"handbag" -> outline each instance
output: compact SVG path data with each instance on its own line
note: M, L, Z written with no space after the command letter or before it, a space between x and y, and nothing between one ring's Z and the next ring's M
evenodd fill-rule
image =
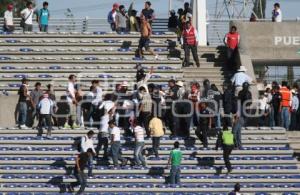
M27 20L31 15L33 11L31 11L29 15L25 18L22 17L22 18L20 22L20 27L24 28L25 27L25 23Z

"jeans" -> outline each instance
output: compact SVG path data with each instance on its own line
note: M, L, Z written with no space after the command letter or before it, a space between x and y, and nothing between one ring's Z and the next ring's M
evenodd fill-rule
M80 185L80 188L77 194L83 193L86 187L87 183L87 178L84 172L85 171L79 171L75 170L75 174L74 174L77 180L76 182L71 184L73 188L74 187Z
M290 121L290 117L289 108L287 107L282 107L281 114L282 126L287 130L289 129Z
M160 137L152 137L152 146L153 152L157 158L159 156L158 151L160 144Z
M120 27L116 29L117 33L123 33L127 32L126 28Z
M27 24L25 22L24 26L25 24L23 31L26 32L32 32L33 28L33 25Z
M102 148L103 145L103 149L104 153L103 156L104 158L108 158L108 141L109 143L108 135L109 137L108 133L100 132L98 135L98 144L96 150L98 156L99 154L99 152Z
M134 154L135 164L139 166L140 165L142 164L144 167L146 163L145 160L145 159L142 154L143 148L145 144L143 143L145 142L137 142L135 146Z
M217 115L214 117L215 124L215 128L217 129L221 129L221 117L219 112L215 114Z
M82 115L82 110L81 105L76 105L76 124L80 126L82 125L82 117L81 119Z
M184 45L185 57L185 66L189 66L190 64L190 50L191 50L193 57L194 61L195 61L197 66L199 67L200 65L199 59L197 51L197 46L195 45Z
M223 145L223 156L226 168L227 168L228 172L231 172L232 169L230 161L230 155L234 147L233 145Z
M40 31L43 32L48 32L48 25L41 24L40 27Z
M269 125L270 127L274 127L275 125L275 118L273 117L275 117L274 113L274 109L272 108L270 109L269 118Z
M242 147L241 138L241 130L244 124L244 118L242 117L240 117L235 123L233 126L233 130L232 131L234 136L235 142L235 146L238 148Z
M39 136L41 136L43 132L42 128L43 126L43 124L44 118L47 126L47 135L51 135L52 125L51 118L51 114L40 114L39 117L38 129L39 133L38 131Z
M238 49L235 49L227 48L227 66L228 70L235 70L237 68L235 62L235 57L237 50Z
M93 162L93 156L90 156L88 159L88 164L87 162L88 170L88 175L91 176L92 176Z
M180 182L180 166L174 165L171 166L170 175L170 183L173 184L179 184Z
M121 157L120 152L120 141L115 141L111 146L112 153L112 157L114 166L118 166L118 160L122 161L123 163L125 160L125 159Z
M27 117L27 102L19 102L18 105L19 103L18 107L19 111L18 109L19 114L18 119L18 123L21 127L21 125L25 125Z

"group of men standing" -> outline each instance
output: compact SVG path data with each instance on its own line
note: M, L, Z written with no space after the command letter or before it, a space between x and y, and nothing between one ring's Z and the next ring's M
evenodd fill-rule
M47 32L48 30L48 24L50 17L50 13L48 9L48 7L49 3L45 1L44 3L43 1L43 8L39 10L34 10L32 1L28 1L26 4L26 8L24 9L20 12L21 16L21 21L19 25L22 27L24 32L31 32L33 29L33 19L34 15L36 15L36 19L38 24L39 24L39 28L41 32ZM15 30L14 17L14 5L12 4L8 4L7 9L4 14L4 31L7 32L12 32Z

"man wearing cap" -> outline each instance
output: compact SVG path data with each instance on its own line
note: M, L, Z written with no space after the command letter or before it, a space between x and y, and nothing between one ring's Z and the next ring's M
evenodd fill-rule
M114 3L113 6L112 10L108 13L107 20L111 27L111 29L112 31L116 31L116 18L117 10L119 9L119 5L118 3Z
M51 119L51 115L53 112L53 110L54 102L50 99L48 94L46 92L42 97L40 101L37 106L37 107L39 111L39 120L38 127L39 133L37 133L41 136L43 132L42 128L43 124L44 119L45 120L47 127L47 136L51 136L52 124Z
M253 81L253 79L245 73L247 70L245 66L240 66L240 67L231 79L232 82L235 88L235 95L237 96L240 91L242 90L242 87L243 83L247 82L248 83L252 83Z
M13 15L13 6L14 5L10 4L7 6L7 10L4 13L4 31L7 32L13 32L14 30Z
M291 111L291 119L290 130L297 130L297 112L299 108L299 100L297 95L298 95L297 89L292 89L291 92L292 92L292 96Z
M185 53L185 57L184 66L187 66L187 68L190 64L190 50L191 50L193 57L194 61L196 62L196 66L200 68L200 64L198 55L197 51L198 41L198 34L196 29L192 26L190 21L187 21L185 25L185 28L182 35L182 39L181 42L184 48Z

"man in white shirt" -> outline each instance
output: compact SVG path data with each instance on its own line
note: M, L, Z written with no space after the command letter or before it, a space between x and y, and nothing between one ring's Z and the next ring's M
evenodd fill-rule
M77 127L75 123L76 119L76 105L77 103L75 95L76 90L75 89L76 76L72 74L71 74L68 79L69 79L68 83L67 92L66 90L67 101L69 105L70 110L69 111L69 117L68 117L64 126L64 128L70 128L69 124L69 120L71 120L72 124L72 128L76 128Z
M132 128L135 136L135 148L134 153L135 165L138 166L143 165L141 166L146 166L145 158L143 157L142 152L145 144L144 141L144 128L143 128L139 125L137 120L134 120L132 124Z
M282 13L280 8L280 4L279 3L275 3L274 6L274 8L272 12L272 21L275 22L282 22Z
M235 93L236 97L238 94L242 89L242 87L243 83L247 82L249 83L253 83L253 79L245 73L247 70L244 66L240 66L240 67L231 79L231 80L235 87Z
M291 117L290 130L300 130L298 129L297 128L297 115L299 108L299 102L298 93L296 89L292 89L291 91L292 95L291 108Z
M4 13L4 31L7 32L12 32L14 31L13 16L13 6L14 5L10 4L7 6L7 10Z
M32 17L33 19L34 9L33 11L33 6L32 2L29 1L28 3L27 1L26 8L21 11L21 16L24 20L24 24L25 22L23 29L24 32L29 32L27 31L31 32L33 30L32 23L33 25Z
M99 109L104 109L104 115L101 117L99 126L98 143L96 151L97 151L97 156L99 155L99 151L102 149L102 145L104 151L103 158L107 160L108 156L108 151L109 133L109 127L108 123L113 117L114 113L115 103L114 102L110 100L111 96L112 95L108 94L105 97L105 99L99 107Z
M93 153L93 154L88 160L88 176L90 176L91 178L92 174L93 162L93 157L96 153L94 147L93 139L94 133L93 131L89 131L86 135L81 138L81 152L83 153L88 151L88 149L92 149Z
M119 167L118 161L120 160L122 162L122 166L125 166L127 164L127 160L126 159L121 157L120 150L121 142L120 132L120 128L115 125L115 121L114 120L110 120L108 124L109 124L109 128L111 136L111 151L112 153L113 163L116 168Z
M53 110L54 102L50 99L48 94L46 93L44 94L43 94L42 98L39 102L37 106L38 109L40 113L39 114L39 120L38 127L39 133L37 133L41 136L43 132L42 127L44 119L45 119L46 124L48 128L47 135L47 136L51 136L52 124L51 119L51 115Z

